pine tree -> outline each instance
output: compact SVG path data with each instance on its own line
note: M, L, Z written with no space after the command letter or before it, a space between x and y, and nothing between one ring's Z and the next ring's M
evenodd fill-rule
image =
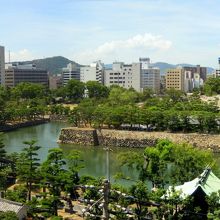
M3 158L7 157L6 156L5 146L3 142L3 137L1 136L3 136L1 132L0 135L0 159Z
M22 142L28 147L26 147L23 149L19 159L17 165L18 176L20 180L26 182L26 186L28 191L28 199L30 202L31 198L32 184L37 181L37 180L39 176L38 169L40 165L37 151L42 147L35 145L36 143L37 142L33 140L31 141Z

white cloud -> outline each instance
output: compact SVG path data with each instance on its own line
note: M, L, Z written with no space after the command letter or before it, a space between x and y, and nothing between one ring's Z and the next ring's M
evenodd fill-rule
M172 42L163 38L162 36L158 35L154 35L150 33L146 33L142 35L140 34L125 40L119 40L108 42L105 43L92 50L88 50L81 53L74 55L74 59L82 63L91 62L98 59L104 60L107 59L107 60L112 59L116 59L122 55L120 54L128 54L132 57L132 54L137 54L137 51L157 51L162 51L166 50L170 48L172 44Z
M15 52L11 51L13 52L10 52L10 60L13 61L22 61L33 60L34 58L33 54L28 50L26 49L22 49L22 50Z

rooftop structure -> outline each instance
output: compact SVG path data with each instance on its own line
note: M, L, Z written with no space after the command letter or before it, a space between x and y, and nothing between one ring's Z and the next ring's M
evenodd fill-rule
M25 206L21 203L16 202L0 198L0 211L3 212L10 211L15 212L19 219L20 220L24 219L27 215L27 210L26 206Z

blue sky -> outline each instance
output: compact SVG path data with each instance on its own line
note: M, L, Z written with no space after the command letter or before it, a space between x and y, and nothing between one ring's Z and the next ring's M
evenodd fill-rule
M8 59L8 50L11 50L11 60L26 60L61 55L73 60L82 64L88 64L93 61L100 59L106 63L110 63L116 60L120 61L131 62L138 61L138 57L150 57L153 62L163 61L175 64L180 63L185 63L200 64L204 66L208 66L217 67L217 59L220 54L220 25L219 0L109 0L0 0L0 45L5 46L6 52L6 62Z

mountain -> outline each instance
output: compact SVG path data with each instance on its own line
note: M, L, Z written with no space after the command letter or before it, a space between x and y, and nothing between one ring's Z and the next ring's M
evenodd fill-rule
M79 66L82 66L77 63L66 58L61 56L53 56L55 57L51 57L42 59L37 59L30 61L20 62L25 64L32 63L36 64L36 67L41 69L45 69L50 73L54 74L58 74L62 72L62 68L66 67L68 63L74 63Z
M62 72L62 68L66 67L68 63L74 63L79 67L83 65L81 65L64 57L60 56L53 56L55 57L51 57L42 59L37 59L30 61L21 62L21 63L25 63L27 64L32 63L36 64L37 69L38 68L45 69L51 73L54 74L58 74ZM154 67L156 67L160 68L161 72L161 75L164 75L167 69L179 67L177 66L194 66L196 65L188 64L171 64L163 62L157 62L150 64ZM209 67L207 67L207 73L209 74L213 72L214 70L213 68ZM107 69L111 69L112 68L112 64L105 64L105 68Z

